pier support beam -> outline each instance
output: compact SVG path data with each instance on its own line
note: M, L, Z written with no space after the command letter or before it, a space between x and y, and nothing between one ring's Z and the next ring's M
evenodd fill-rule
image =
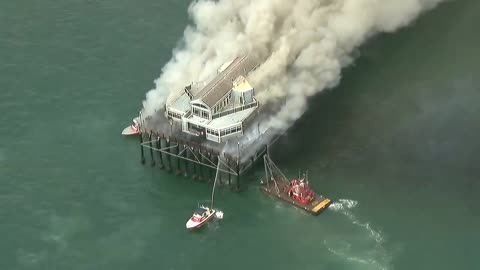
M159 166L162 170L164 167L162 153L163 152L158 151L159 157ZM161 137L157 135L157 140L156 145L157 149L161 149Z
M179 175L181 174L180 163L180 159L181 158L177 157L177 170L176 174ZM177 155L181 154L180 153L180 144L177 140L177 148L176 146Z
M192 162L193 164L193 175L192 179L195 180L197 179L197 164L196 162ZM192 157L190 158L194 160L195 160L195 148L190 148Z
M207 155L206 149L200 149L200 159L202 163L207 163L208 165L207 157L206 159ZM203 168L205 167L201 166L201 176L202 180L204 180L208 179L208 169L206 172L205 170L209 168Z
M201 181L203 179L202 172L202 167L204 167L200 164L197 164L197 179ZM197 150L196 157L197 155L197 160L198 162L202 162L203 164L201 152L201 148L198 148Z
M172 168L171 156L169 153L167 156L168 163L168 167L167 169L170 173L171 172ZM166 150L170 153L170 137L169 137L167 138L166 139Z
M219 179L218 180L221 185L222 183L222 174L224 173L220 172L218 173L218 177ZM217 154L219 155L216 155L216 162L218 165L218 163L221 158L221 154Z
M207 168L208 174L209 172L209 176L208 178L210 182L213 177L214 179L214 173L213 169L209 168ZM214 161L213 158L212 154L213 153L209 152L207 154L208 159L212 161Z
M237 159L236 170L237 175L236 178L236 191L239 191L240 189L240 165L238 160Z
M155 161L153 151L152 137L152 132L150 132L149 137L150 154L151 158L151 165L152 167L155 166Z
M239 191L240 189L240 144L241 143L237 142L237 154L236 169L236 173L237 175L236 180L236 191Z
M143 133L140 133L139 136L140 140L140 144L141 158L141 164L145 164L145 160L144 153L143 144L142 146L143 142Z
M188 177L189 171L188 166L189 168L189 165L187 159L184 159L184 164L185 172L184 176L187 177ZM184 149L184 153L183 153L185 158L189 158L188 149L188 145L185 144L183 145Z
M226 158L228 168L226 168L230 171L231 164L231 160L230 158ZM228 185L231 189L231 173L228 173Z

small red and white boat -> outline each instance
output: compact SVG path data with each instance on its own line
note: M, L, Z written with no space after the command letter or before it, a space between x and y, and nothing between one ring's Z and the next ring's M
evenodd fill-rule
M223 218L223 212L213 208L214 198L214 194L216 183L218 176L220 164L220 159L217 166L217 170L214 183L213 184L211 199L210 203L211 203L209 208L202 203L198 203L198 208L194 212L191 218L187 221L186 226L187 229L192 230L200 227L207 223L211 219L215 216L216 218L221 219Z
M129 126L125 128L122 132L122 135L127 135L125 136L140 134L140 130L139 117L133 119L133 123Z
M195 211L191 218L187 221L186 226L187 229L191 230L196 229L202 226L207 223L210 219L214 217L216 210L203 206L199 206Z

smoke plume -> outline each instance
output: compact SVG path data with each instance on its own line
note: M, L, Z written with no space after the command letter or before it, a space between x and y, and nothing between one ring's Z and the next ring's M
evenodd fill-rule
M168 99L181 93L186 85L209 78L222 64L244 53L252 53L262 64L248 77L255 89L257 98L261 104L286 103L269 116L268 126L278 129L286 129L305 112L308 97L338 84L341 77L341 69L352 62L352 52L373 35L384 32L392 32L411 23L420 13L436 6L441 0L252 0L200 0L192 3L188 10L193 22L185 31L182 46L174 50L172 59L164 66L161 76L155 82L156 87L147 93L143 106L145 115L151 115L163 106Z

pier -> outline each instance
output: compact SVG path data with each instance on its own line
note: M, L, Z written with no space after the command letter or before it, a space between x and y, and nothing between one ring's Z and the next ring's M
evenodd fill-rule
M219 163L219 184L231 186L236 190L240 189L241 175L251 168L255 163L278 138L279 131L270 127L271 119L267 116L278 110L272 105L262 104L256 99L254 87L249 82L248 75L256 69L260 64L254 56L245 54L226 62L217 69L214 77L210 81L200 82L193 82L180 90L171 92L169 98L163 108L159 108L152 114L142 117L142 110L139 115L141 159L142 164L146 163L146 155L150 155L150 166L158 166L172 172L189 176L196 180L212 179L213 172Z
M219 178L217 184L230 187L233 191L239 191L241 188L241 176L248 172L255 164L266 152L268 147L275 143L279 136L274 136L270 143L259 144L262 140L258 138L251 141L246 141L243 137L233 138L225 143L218 143L202 140L200 138L180 132L181 127L173 122L167 123L158 123L148 122L150 120L140 119L140 159L141 163L160 168L177 175L182 175L186 177L190 177L194 180L201 181L213 182L218 163Z

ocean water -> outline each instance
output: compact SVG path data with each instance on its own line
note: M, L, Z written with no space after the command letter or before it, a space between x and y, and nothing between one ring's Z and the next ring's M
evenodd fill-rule
M363 46L354 65L344 71L340 85L311 99L308 111L272 149L272 157L288 176L294 176L299 169L308 169L313 187L336 202L317 218L266 197L257 190L258 179L263 173L261 166L243 183L247 190L236 193L222 187L216 191L216 205L226 214L222 220L215 220L199 232L187 232L184 226L197 202L210 198L211 185L140 164L138 139L120 137L121 131L138 111L146 91L150 89L181 37L188 20L188 1L45 1L4 1L0 3L0 168L0 250L0 270L31 269L313 269L479 269L480 214L478 196L480 189L480 105L479 2L473 0L449 1L421 17L416 23L396 33L376 37Z

